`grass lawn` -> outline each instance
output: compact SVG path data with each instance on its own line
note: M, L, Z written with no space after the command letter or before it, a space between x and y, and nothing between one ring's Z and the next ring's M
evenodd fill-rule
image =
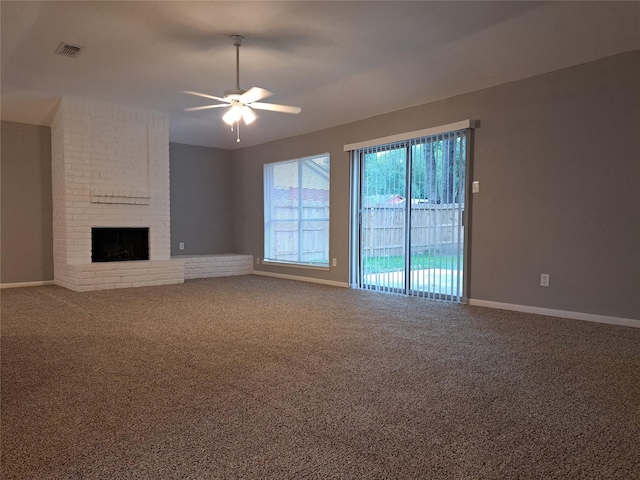
M463 262L462 257L458 260L458 257L453 255L440 255L416 254L411 256L410 262L412 270L436 268L447 269L458 269L458 261ZM378 256L376 257L363 257L363 273L378 273L394 271L404 271L404 256Z

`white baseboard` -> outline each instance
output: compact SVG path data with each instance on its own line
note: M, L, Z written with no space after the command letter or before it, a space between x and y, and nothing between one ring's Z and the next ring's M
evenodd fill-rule
M285 279L315 283L333 286L340 287L348 288L349 284L346 282L341 282L325 280L307 277L298 276L294 275L283 274L261 271L254 270L252 274L258 275Z
M40 281L28 282L10 283L6 283L0 284L0 289L10 288L23 287L42 286L49 285L53 285L55 281L51 280L49 281Z
M578 320L638 328L640 328L640 320L626 318L607 316L577 312L552 309L522 305L497 302L473 299L469 299L468 304L471 305L498 309L509 310L527 313L531 313L549 316Z

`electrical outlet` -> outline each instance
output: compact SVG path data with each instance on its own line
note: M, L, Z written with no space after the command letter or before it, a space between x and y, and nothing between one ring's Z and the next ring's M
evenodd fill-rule
M259 266L260 262L260 258L256 258L256 264L258 264Z
M180 250L184 250L184 243L182 242L179 243L179 248Z
M544 287L549 287L549 283L550 279L549 278L549 274L546 274L542 273L540 279L540 285Z
M332 266L335 267L337 266L337 260L338 259L334 258L332 260Z

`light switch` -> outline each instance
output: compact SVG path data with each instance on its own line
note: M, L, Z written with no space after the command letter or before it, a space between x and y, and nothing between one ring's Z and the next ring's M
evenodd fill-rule
M480 189L479 181L474 181L472 184L472 193L479 193Z

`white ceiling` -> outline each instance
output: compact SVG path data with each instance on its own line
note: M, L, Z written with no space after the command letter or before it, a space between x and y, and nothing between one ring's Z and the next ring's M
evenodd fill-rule
M618 2L543 2L499 1L441 2L419 1L242 2L128 1L44 2L1 2L1 119L49 126L61 95L66 95L164 112L170 115L170 141L231 149L305 133L575 65L625 51L640 49L640 3L635 1ZM229 36L236 33L247 37L240 51L240 87L260 86L275 93L265 101L303 107L299 115L259 111L260 119L252 125L241 129L241 144L220 118L225 108L186 113L182 109L208 103L180 91L193 90L219 96L235 85L235 49ZM53 54L61 41L86 47L76 59Z

